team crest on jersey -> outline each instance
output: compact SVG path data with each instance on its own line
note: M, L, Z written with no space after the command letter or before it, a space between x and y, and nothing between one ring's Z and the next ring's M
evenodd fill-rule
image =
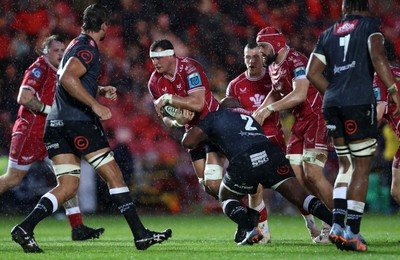
M41 69L39 68L34 68L31 73L31 77L32 76L38 79L43 75L41 74L43 74Z
M301 66L303 67L299 67L294 70L294 72L295 78L296 78L300 76L306 75L305 71L305 67Z
M196 73L191 74L187 77L189 84L189 88L192 88L202 85L202 81L201 80L200 75L197 71Z
M21 156L22 161L26 161L25 162L30 160L34 157L32 156Z
M260 107L260 106L262 103L265 97L265 95L256 94L252 97L250 97L250 100L254 103L253 107Z

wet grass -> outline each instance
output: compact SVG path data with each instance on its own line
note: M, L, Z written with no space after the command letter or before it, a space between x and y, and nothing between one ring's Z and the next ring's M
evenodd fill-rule
M149 229L160 231L170 227L173 231L173 237L162 244L154 246L145 251L139 251L135 249L131 233L124 219L119 216L85 216L85 224L92 227L103 226L106 230L101 239L78 242L71 241L69 223L65 220L57 220L53 218L47 218L38 225L35 231L35 236L39 246L46 252L42 254L25 254L19 246L12 241L9 233L13 225L22 220L23 216L0 216L0 259L135 259L208 259L350 259L358 258L363 259L400 259L400 217L396 215L366 215L362 224L362 233L368 242L368 253L356 253L337 250L333 244L312 244L302 218L298 215L292 216L270 215L269 222L272 238L272 243L267 245L257 245L245 247L238 247L233 241L233 236L235 229L234 223L221 214L215 215L159 215L155 216L143 215L142 220Z

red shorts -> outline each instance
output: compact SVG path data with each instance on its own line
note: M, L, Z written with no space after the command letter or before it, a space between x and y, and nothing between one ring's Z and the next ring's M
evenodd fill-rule
M288 141L287 148L287 154L303 154L303 150L310 149L327 150L328 137L327 133L327 129L322 114L318 116L309 116L306 120L302 121L298 121L296 120L291 130L291 135Z
M43 160L47 155L47 151L42 138L32 137L24 133L18 132L13 134L12 138L11 143L9 155L9 160L19 165L28 165L33 163L37 161Z

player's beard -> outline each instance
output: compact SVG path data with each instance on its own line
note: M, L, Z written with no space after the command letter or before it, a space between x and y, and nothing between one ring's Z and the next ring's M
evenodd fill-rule
M276 59L278 55L276 54L272 54L270 55L263 55L263 64L266 68L267 67L273 63Z

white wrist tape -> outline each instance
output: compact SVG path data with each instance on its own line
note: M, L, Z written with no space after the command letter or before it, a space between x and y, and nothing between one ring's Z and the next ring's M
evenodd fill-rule
M394 83L386 90L390 93L394 93L398 92L398 89L396 83Z
M174 127L179 127L177 128L181 127L185 126L179 123L175 120L174 119L173 124Z
M172 94L164 94L162 97L162 99L163 105L170 104L172 105Z
M43 105L40 112L45 114L49 114L51 111L51 106L50 106L43 104Z
M270 112L275 112L275 110L272 105L273 104L271 104L267 106L267 110L272 111Z

